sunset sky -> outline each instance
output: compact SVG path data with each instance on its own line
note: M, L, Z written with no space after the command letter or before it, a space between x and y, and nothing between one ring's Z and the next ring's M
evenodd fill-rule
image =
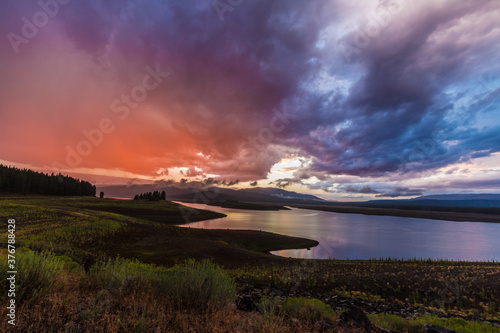
M421 0L417 1L367 0L227 0L209 1L44 0L38 1L1 1L0 10L0 163L73 175L98 184L144 183L165 180L205 181L212 178L240 188L250 186L277 186L334 200L362 200L378 198L404 198L437 193L500 193L500 2L496 0Z

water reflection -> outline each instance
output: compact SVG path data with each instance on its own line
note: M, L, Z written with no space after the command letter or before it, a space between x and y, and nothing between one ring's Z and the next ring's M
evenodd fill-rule
M489 223L455 222L401 217L371 216L355 214L343 214L328 212L305 210L293 208L287 211L258 211L230 209L199 204L185 204L192 207L216 211L228 214L226 218L197 222L185 226L212 229L246 229L267 231L281 234L308 238L318 240L320 245L310 250L302 249L276 251L275 254L288 257L309 258L364 259L377 258L423 258L461 260L500 260L500 248L497 244L500 237L500 224Z

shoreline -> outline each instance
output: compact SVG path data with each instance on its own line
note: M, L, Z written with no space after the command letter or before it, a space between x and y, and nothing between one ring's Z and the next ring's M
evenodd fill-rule
M291 205L291 207L302 209L326 211L336 213L355 214L402 217L417 218L458 222L467 222L496 223L500 223L500 215L495 215L475 213L452 212L421 210L406 210L394 208L381 208L363 207L341 206L306 205Z

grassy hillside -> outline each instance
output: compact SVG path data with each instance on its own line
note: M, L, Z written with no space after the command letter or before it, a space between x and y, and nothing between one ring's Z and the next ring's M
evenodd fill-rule
M209 218L219 218L222 214L188 208L171 202L128 201L116 199L4 196L0 200L0 215L3 220L16 218L16 237L19 295L17 332L80 331L110 332L191 331L297 332L363 332L367 331L342 321L344 311L354 306L364 309L373 323L393 330L419 332L427 322L453 328L460 332L500 332L486 320L493 322L500 320L500 264L410 260L406 261L386 260L361 261L351 260L305 260L282 258L266 254L271 250L316 246L316 241L256 231L194 229L174 225ZM6 278L6 243L1 243L0 278ZM0 331L11 329L3 320ZM0 315L5 318L8 309L2 306ZM4 302L6 291L1 289L0 301Z
M206 230L178 227L174 225L207 219L224 217L224 214L186 207L175 203L162 201L155 202L91 198L78 198L3 196L0 200L0 215L2 219L16 219L16 235L17 245L38 250L49 250L70 256L82 263L90 258L113 257L136 258L146 262L164 265L171 265L190 258L201 259L210 258L218 263L230 266L243 265L246 261L269 260L280 260L275 257L264 253L278 249L312 247L317 245L316 241L256 231L216 230Z

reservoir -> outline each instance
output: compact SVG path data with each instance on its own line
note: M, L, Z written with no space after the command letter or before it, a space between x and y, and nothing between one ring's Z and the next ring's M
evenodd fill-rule
M180 203L187 206L224 213L228 217L186 224L183 227L214 229L232 229L261 230L285 235L301 237L317 240L321 245L311 249L298 249L271 252L276 255L299 258L335 259L369 259L373 258L420 259L441 259L471 261L500 261L500 223L459 222L403 217L348 214L292 208L288 210L274 211L261 211L224 208L201 204Z

